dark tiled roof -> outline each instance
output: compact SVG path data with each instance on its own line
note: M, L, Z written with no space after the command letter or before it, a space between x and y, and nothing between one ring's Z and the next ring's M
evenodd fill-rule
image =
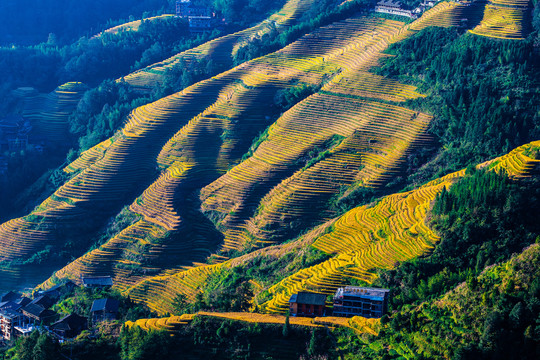
M33 304L42 306L44 308L48 308L54 304L56 302L55 301L46 295L41 295L34 299L30 304Z
M37 317L39 317L44 313L46 309L43 306L36 304L31 303L22 309L23 311L28 313Z
M70 314L51 325L51 328L55 330L78 330L82 328L86 327L87 319L86 317L83 317L76 314Z
M20 305L24 307L25 306L29 304L32 300L26 297L22 297L18 299L15 302Z
M109 276L101 276L99 277L83 277L82 280L83 285L106 286L111 286L113 285L113 281L111 277Z
M382 288L357 287L352 286L348 286L344 288L339 288L336 292L335 297L344 296L348 296L377 299L383 300L384 298L388 297L390 290Z
M38 293L41 295L49 295L63 291L65 289L69 289L75 287L75 284L71 281L67 281L67 282L59 284L56 285L48 289L44 290L40 290Z
M15 319L21 316L22 316L22 314L18 312L11 309L6 309L1 311L0 310L0 315L1 315L8 318Z
M3 310L12 310L17 311L23 306L18 303L14 301L8 301L6 302L0 303L0 309Z
M8 291L10 292L3 294L0 298L0 302L14 301L19 298L21 297L21 295L12 291Z
M118 311L119 304L118 300L114 299L98 299L100 300L95 300L92 305L91 312L102 311L104 311L114 313Z
M326 297L326 295L317 293L307 292L300 292L297 294L293 294L290 299L289 302L295 302L300 304L313 305L325 305Z

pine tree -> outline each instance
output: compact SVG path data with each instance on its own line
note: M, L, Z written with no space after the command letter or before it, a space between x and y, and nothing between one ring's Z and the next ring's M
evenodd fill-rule
M283 328L282 335L283 333L283 337L287 338L289 335L290 328L289 317L289 313L287 313L287 314Z

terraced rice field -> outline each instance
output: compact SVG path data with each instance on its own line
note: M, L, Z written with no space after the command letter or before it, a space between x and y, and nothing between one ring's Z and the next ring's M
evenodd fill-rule
M84 93L87 89L86 85L79 82L69 82L59 87L49 94L45 95L28 96L24 98L24 107L23 116L35 124L35 127L39 134L44 136L49 143L58 143L64 141L68 131L68 119L70 115L76 108Z
M180 293L193 300L201 285L209 275L232 263L223 254L213 255L214 265L200 264L214 251L236 249L265 246L288 239L288 230L316 224L332 219L335 214L326 210L327 201L344 189L354 186L379 187L399 172L402 161L411 150L429 140L424 134L431 117L399 106L403 101L422 97L415 88L370 73L369 68L377 63L388 45L434 23L449 5L442 3L410 25L387 19L356 17L324 27L275 53L252 61L188 88L182 92L134 110L125 127L112 138L87 151L64 170L74 177L28 216L2 225L0 229L0 259L13 259L20 254L31 254L56 241L57 231L77 230L88 218L96 217L102 224L125 204L125 198L139 195L129 208L139 219L105 243L57 272L57 277L78 280L81 275L112 275L118 289L161 314L170 312L173 300ZM315 245L336 256L327 262L294 274L272 289L275 297L265 306L268 311L281 313L292 290L308 289L329 294L352 277L370 281L375 267L388 268L401 259L408 259L428 251L438 239L420 221L430 201L444 185L438 182L412 192L391 197L377 207L352 213L336 221L358 228L344 249L329 235L318 238ZM275 94L298 84L323 85L321 89L283 114L272 104ZM395 212L389 221L379 221L376 230L368 230L370 217L386 216L390 208ZM241 160L251 146L245 139L253 139L267 128L259 144ZM213 48L214 54L229 57L229 50ZM147 183L144 192L137 194L135 184ZM451 27L449 18L436 24ZM53 285L51 278L42 287ZM298 0L295 5L310 3Z
M187 314L162 318L140 319L134 322L129 321L124 324L128 327L138 326L145 331L156 330L164 330L173 334L177 332L182 327L189 324L196 316L208 317L253 323L266 324L285 324L285 315L238 312L229 312L225 313L211 312L199 312L196 314ZM310 327L315 327L328 326L335 327L339 326L352 328L359 333L369 333L375 335L377 334L376 329L380 319L367 319L359 317L348 318L334 317L317 317L313 318L299 317L290 317L288 322L292 325Z
M27 257L49 245L61 245L62 238L58 239L58 233L69 234L77 230L82 231L87 226L97 227L96 222L101 222L119 210L116 206L140 185L151 182L155 165L154 160L165 143L181 126L216 100L219 90L203 83L188 90L134 110L125 127L108 141L85 153L86 157L67 168L67 172L78 171L75 176L41 204L28 216L3 224L0 228L0 242L3 246L0 252L0 260L11 260L21 257Z
M219 225L226 228L224 249L241 249L246 243L267 244L270 236L275 237L282 224L300 218L328 218L333 215L324 211L327 201L343 187L355 184L372 187L380 186L398 171L401 159L410 151L427 140L423 134L430 120L429 116L394 105L374 101L381 100L400 102L422 96L412 87L371 74L366 70L378 61L381 52L389 43L393 36L399 36L403 23L389 20L357 18L339 22L307 36L274 54L255 60L259 64L267 64L267 75L277 71L277 76L318 63L325 64L323 69L338 67L340 72L317 93L295 106L270 127L253 155L201 191L202 208L206 212L222 213L223 220Z
M314 247L329 254L335 255L332 259L315 266L299 271L272 287L270 291L274 293L274 298L264 305L266 312L283 313L288 309L288 300L291 294L304 290L328 294L334 293L337 288L346 284L349 278L355 278L370 283L376 276L373 269L391 269L397 263L415 258L430 251L440 238L425 224L426 213L431 203L442 189L449 186L458 178L463 176L466 171L462 170L429 183L413 191L387 196L372 206L364 206L353 209L342 216L334 223L330 232L320 237L313 243ZM540 149L540 142L534 142L518 148L504 156L480 165L496 171L504 170L514 178L527 177L538 172L540 161L527 155Z
M115 34L128 31L138 31L140 26L144 22L156 22L176 16L172 14L164 14L157 16L148 18L141 20L137 20L122 24L108 29L103 32L106 33L110 33Z
M513 40L521 40L525 38L530 31L527 18L530 12L528 0L498 0L492 1L486 6L483 19L479 25L469 32L477 35L495 38Z
M396 262L408 260L430 251L439 239L424 223L425 215L430 203L441 190L463 175L464 170L429 183L418 189L407 193L391 195L383 199L373 207L359 207L324 225L300 241L262 249L256 252L215 265L199 265L186 271L169 271L160 276L147 278L126 291L131 297L145 303L152 309L162 314L172 311L171 304L177 294L181 293L193 300L209 274L221 271L223 268L243 264L254 256L266 254L279 257L297 248L303 248L311 243L317 248L335 256L331 260L300 271L269 289L274 292L274 298L263 306L264 311L280 314L285 313L290 294L302 290L307 290L330 294L337 288L349 284L351 277L371 283L375 276L373 269L382 268L386 269L394 267ZM505 156L478 166L492 168L496 171L503 169L515 177L526 177L537 173L540 168L540 160L527 156L540 150L540 143L534 142L518 148ZM325 229L333 229L325 235Z
M497 171L504 171L509 177L517 179L530 177L534 174L538 174L540 170L540 160L539 156L540 152L540 141L536 141L529 143L515 149L510 153L485 164L490 170Z
M129 321L124 324L128 327L138 326L142 329L146 331L153 330L158 330L156 331L164 330L171 333L175 333L182 327L189 324L193 319L194 315L189 314L185 314L180 316L173 316L165 318L140 319L134 322Z
M312 46L312 53L305 53L313 39L305 39L275 54L242 65L228 72L190 87L180 94L137 109L130 115L127 125L117 135L82 154L80 158L66 168L66 172L77 175L50 199L40 206L37 215L51 213L51 205L64 209L66 202L75 206L82 201L95 204L106 200L103 191L90 192L84 185L100 186L111 200L127 187L120 185L118 166L122 165L131 170L130 177L135 177L139 169L143 171L142 158L146 158L150 167L153 155L164 172L131 206L131 210L143 217L140 221L127 228L107 243L59 271L57 275L77 280L81 274L113 274L122 289L127 289L144 278L125 269L135 266L141 267L149 275L173 269L177 271L187 264L179 259L190 258L194 261L201 261L209 255L216 235L212 226L204 225L204 221L184 221L198 218L191 204L186 211L185 197L200 185L210 183L221 175L248 150L249 144L244 140L253 138L269 124L278 113L272 102L276 92L291 86L299 80L317 84L339 67L329 61L346 52L335 51L338 46L346 47L355 41L347 32L361 35L368 29L382 27L397 30L399 23L375 19L364 21L358 20L345 22L347 29L340 24L322 31L326 39L320 47ZM319 125L314 121L311 125L301 120L302 110L309 117L323 113L325 105L343 108L335 114L326 115L329 122L341 116L356 117L356 125L347 125L347 119L339 120L332 129L321 136L314 133L315 145L325 141L336 132L349 136L324 164L326 171L339 170L351 157L356 148L365 147L367 140L355 145L354 139L361 137L362 129L356 131L355 126L375 122L378 115L396 118L396 127L401 118L422 130L427 124L427 117L391 105L355 99L351 105L348 100L328 91L307 100L309 106L285 116L274 126L277 130L282 123L285 129L278 132L277 136L290 137L287 133L310 132ZM198 106L187 123L162 146L158 155L123 152L141 158L135 167L133 161L120 157L115 148L128 146L127 141L141 143L155 133L164 139L172 133L174 119L182 112L183 118L189 118L189 103ZM371 148L373 164L385 156L377 152L385 140L381 138L378 145L373 137ZM337 176L328 186L324 196L328 196L343 184L342 176ZM299 68L297 58L301 55L315 59L327 57L328 61L317 60ZM105 164L112 170L99 176L91 171L99 166L100 171ZM330 28L341 34L335 37L334 47L328 45L331 41ZM381 164L375 175L380 177L389 167ZM283 143L274 150L268 145L272 152L281 157ZM354 181L354 172L345 175L345 181ZM118 188L104 182L103 176L109 174L106 181L118 183ZM312 170L308 169L297 174L306 178ZM306 153L311 145L307 142L302 151ZM382 34L380 38L391 35L392 31ZM331 90L338 88L335 84L327 87ZM373 128L382 128L381 124L373 124ZM288 124L296 124L296 130ZM404 142L404 149L410 145ZM317 180L311 180L314 187ZM191 100L200 97L197 102ZM362 109L360 113L354 107Z
M307 9L312 5L313 0L289 0L280 11L272 15L264 21L250 28L215 39L195 48L183 52L161 62L157 63L133 73L123 78L127 82L140 91L150 91L157 84L161 83L167 71L178 65L187 66L194 61L198 61L204 58L211 58L216 65L228 67L232 64L232 58L240 46L244 45L252 38L263 35L271 31L271 29L276 28L281 31L294 24L295 20Z
M360 333L368 333L374 335L378 335L378 330L380 322L380 319L369 319L357 316L355 316L349 320L350 327Z
M199 312L196 316L203 316L220 318L253 323L280 324L285 324L285 316L281 315L267 314L254 313L242 312L230 312L226 313L212 312ZM313 327L318 327L317 320L319 318L294 317L290 317L289 321L291 325L295 325Z

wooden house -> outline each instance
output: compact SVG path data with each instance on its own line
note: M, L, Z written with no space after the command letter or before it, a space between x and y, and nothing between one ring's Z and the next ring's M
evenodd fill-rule
M64 339L69 338L73 338L80 334L83 330L87 329L87 318L78 315L74 313L64 317L51 325L50 330L60 337Z
M300 292L297 294L293 294L290 298L289 302L290 310L290 315L295 316L323 316L325 313L325 307L326 295L318 293L308 292Z
M95 323L103 321L114 320L116 319L119 306L118 300L112 299L100 299L94 301L92 305L91 312L92 319L93 323Z
M57 318L57 314L53 311L46 308L40 305L31 303L22 309L23 315L30 320L30 322L38 323L42 323L46 325L51 323Z

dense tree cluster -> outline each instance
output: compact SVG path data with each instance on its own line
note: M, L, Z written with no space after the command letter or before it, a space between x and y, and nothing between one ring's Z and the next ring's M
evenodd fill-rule
M395 270L384 272L382 276L384 285L395 288L392 305L397 308L403 305L441 295L469 277L478 275L485 267L508 259L512 254L520 252L524 247L534 242L540 235L540 226L532 209L540 207L540 185L537 180L524 181L519 183L511 181L504 175L470 168L468 175L448 190L444 190L435 201L432 212L431 226L439 233L442 239L431 255L402 264Z
M478 276L472 275L467 278L466 282L440 297L425 300L418 304L404 306L390 316L382 319L383 326L378 337L369 337L360 341L356 339L344 344L348 352L356 353L358 359L396 359L400 358L421 359L537 359L540 355L540 284L539 275L540 247L536 243L507 262L486 269Z
M42 0L38 1L22 0L3 0L0 6L0 45L13 44L34 44L44 42L50 39L66 44L83 36L91 36L106 28L128 20L140 19L143 14L148 15L161 11L170 12L170 4L165 0Z
M458 29L428 28L417 35L393 46L390 51L395 57L389 58L380 71L384 75L397 77L404 81L413 81L429 97L412 101L410 105L435 116L430 130L442 145L428 166L423 168L415 178L423 181L501 155L520 145L540 138L540 93L537 86L537 80L540 75L540 50L535 44L534 35L524 41L498 41L469 34L461 34Z

